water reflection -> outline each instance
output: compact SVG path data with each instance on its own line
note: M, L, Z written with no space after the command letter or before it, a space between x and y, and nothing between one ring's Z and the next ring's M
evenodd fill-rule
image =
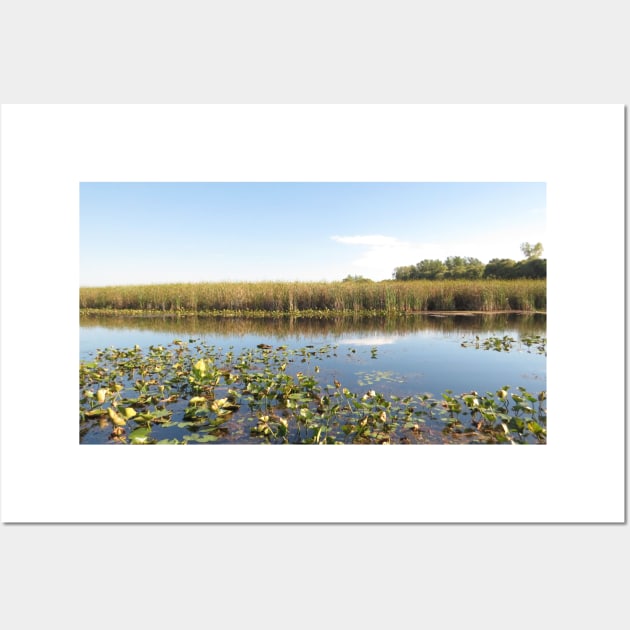
M344 344L356 346L376 346L393 344L394 343L401 338L401 335L389 336L383 336L377 334L377 335L358 338L349 338L343 337L338 341Z
M349 337L356 345L370 343L374 345L392 343L401 335L425 331L432 331L444 334L461 334L513 330L523 335L544 334L546 329L546 314L524 314L500 313L502 314L412 315L393 317L369 317L283 318L169 317L98 316L82 315L80 321L82 328L102 327L112 329L128 329L166 333L174 335L212 335L236 337L250 335L271 335L277 338L300 338L324 336L335 338ZM366 340L366 334L374 334L374 339ZM354 334L360 339L351 339Z
M147 355L157 347L173 348L174 339L182 339L176 346L190 346L191 351L201 351L198 343L211 348L232 373L237 374L235 356L271 347L280 352L293 351L280 372L299 382L299 375L314 379L323 392L331 387L342 394L345 388L360 400L372 390L387 398L426 395L441 402L443 392L452 391L457 395L469 392L492 393L504 387L514 388L523 386L535 396L546 389L546 356L520 340L526 336L546 336L546 316L534 314L480 314L437 316L424 314L415 316L359 318L349 317L323 318L235 318L82 316L81 321L81 358L92 361L97 348L132 348L137 345ZM475 347L474 336L482 337L507 335L516 339L507 351L489 351ZM111 425L103 429L93 422L81 442L103 442L109 439ZM221 441L247 440L252 425L233 426L231 436L221 436ZM167 439L180 438L185 429L175 425L169 428L155 429L154 435ZM269 364L263 363L251 372L263 375ZM432 427L427 423L427 430L442 431L443 423ZM224 398L228 388L223 386L216 398ZM109 386L107 378L91 387ZM185 411L174 406L178 413Z

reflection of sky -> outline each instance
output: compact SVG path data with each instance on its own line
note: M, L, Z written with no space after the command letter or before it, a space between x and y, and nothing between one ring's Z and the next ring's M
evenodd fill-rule
M227 350L232 346L237 353L246 348L250 349L261 343L299 348L312 344L316 349L328 344L340 346L330 352L330 357L308 359L304 366L299 358L289 367L288 372L307 371L316 365L320 368L319 381L324 385L336 379L351 390L361 391L358 380L366 381L365 374L373 374L375 379L385 373L392 372L400 382L391 382L385 379L376 380L374 387L385 394L408 395L426 392L438 395L447 388L458 394L474 390L482 393L495 391L505 385L515 388L520 385L535 393L546 388L546 356L527 351L517 344L511 352L486 351L460 345L462 341L474 338L474 334L441 333L437 331L419 331L402 335L387 335L354 331L352 337L340 338L319 332L315 335L288 340L269 334L250 334L234 336L213 333L189 335L127 328L81 327L81 358L85 359L98 348L115 347L132 347L137 344L146 349L149 345L167 345L177 338L187 342L189 338L202 339L206 344ZM506 334L518 339L519 335L516 330L503 330L501 336ZM379 349L374 354L370 349L375 346ZM356 352L348 352L351 347L356 347ZM483 339L490 333L480 333Z
M339 344L359 346L375 346L393 344L401 337L399 336L395 336L379 336L355 338L342 338L338 340Z
M546 388L546 356L530 352L514 350L510 352L487 351L461 347L461 338L441 336L435 333L429 337L421 335L409 335L395 345L379 349L373 368L382 371L390 370L405 376L408 388L411 383L416 383L412 389L430 392L436 394L450 388L457 394L475 390L479 392L494 391L505 385L515 387L519 385L539 391ZM405 384L399 386L399 391L405 391Z

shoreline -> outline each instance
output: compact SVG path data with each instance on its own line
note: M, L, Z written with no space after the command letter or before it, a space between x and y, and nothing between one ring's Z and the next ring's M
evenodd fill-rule
M503 315L507 314L524 315L547 315L546 311L540 310L451 310L397 311L360 311L348 310L344 311L322 310L285 311L247 310L238 311L222 310L217 311L157 310L122 309L100 308L81 308L79 314L84 317L101 316L151 318L155 317L172 318L187 318L191 317L208 318L326 318L349 317L402 317L422 315L432 317L491 315Z

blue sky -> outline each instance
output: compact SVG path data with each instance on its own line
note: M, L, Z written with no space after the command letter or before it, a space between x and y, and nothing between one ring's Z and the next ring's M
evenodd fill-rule
M427 258L445 259L449 255L472 256L486 262L494 257L521 259L520 243L545 242L546 189L544 183L81 183L80 191L80 286L99 286L146 283L284 280L340 280L349 274L380 280L390 278L395 267L415 263Z

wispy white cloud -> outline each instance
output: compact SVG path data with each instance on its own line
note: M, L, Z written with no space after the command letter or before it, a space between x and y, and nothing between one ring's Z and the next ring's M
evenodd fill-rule
M481 235L477 234L470 240L450 240L438 243L434 242L414 242L380 234L372 235L332 236L332 241L357 248L357 257L350 263L353 269L343 272L357 274L376 280L391 278L396 267L414 264L426 259L437 259L444 260L449 256L468 256L475 257L486 263L492 258L511 258L515 260L521 259L520 244L524 242L544 242L544 231L538 227L523 229L520 225L515 227L483 231Z
M395 268L399 266L414 264L425 258L439 258L444 256L443 247L439 245L428 243L412 243L392 236L376 235L357 235L353 236L332 236L331 239L344 245L361 246L359 256L352 262L353 270L356 274L361 275L377 280L391 278Z

